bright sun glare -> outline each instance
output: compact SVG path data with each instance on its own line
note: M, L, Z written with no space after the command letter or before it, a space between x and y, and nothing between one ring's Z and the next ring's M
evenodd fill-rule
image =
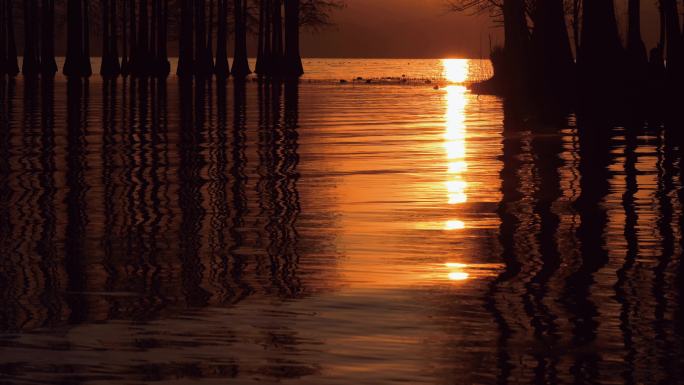
M451 83L462 83L466 81L468 77L468 61L465 59L443 59L444 76L447 81Z

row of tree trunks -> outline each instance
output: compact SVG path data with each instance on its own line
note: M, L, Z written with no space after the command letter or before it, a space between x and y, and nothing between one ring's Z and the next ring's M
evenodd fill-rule
M295 78L303 75L303 68L301 60L299 43L300 5L300 0L260 0L258 49L256 73L260 76L269 77L280 77ZM283 28L283 9L284 7L285 20Z

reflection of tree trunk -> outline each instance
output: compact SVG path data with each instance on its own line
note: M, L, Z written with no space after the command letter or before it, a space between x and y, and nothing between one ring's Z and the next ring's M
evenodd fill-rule
M218 7L218 18L217 41L215 73L217 77L225 79L229 76L230 69L227 54L227 27L228 7L227 0L219 0Z
M235 48L234 61L232 71L233 76L237 78L243 78L251 73L248 62L247 53L247 38L246 23L247 11L246 0L234 0L235 37Z
M299 18L300 6L300 0L285 0L285 66L286 76L294 78L301 76L304 72L300 54L299 35L299 26L300 22Z
M55 5L54 0L43 0L41 6L42 17L41 24L41 70L43 76L53 76L57 71L57 67L55 59L54 44L54 19Z
M40 70L40 60L38 50L38 38L36 28L40 26L38 18L37 0L24 0L24 46L22 72L25 76L34 76L38 74Z

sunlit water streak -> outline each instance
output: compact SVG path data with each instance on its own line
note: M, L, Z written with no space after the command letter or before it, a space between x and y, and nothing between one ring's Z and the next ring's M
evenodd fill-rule
M0 330L0 381L8 383L119 384L142 383L288 383L315 384L676 383L682 378L682 255L680 153L661 128L627 129L575 124L539 125L507 117L500 98L473 95L461 84L481 75L481 63L462 60L325 60L309 60L310 75L300 85L180 83L173 77L166 82L142 81L109 83L95 77L88 83L3 82L0 94ZM438 78L447 84L333 84L348 76Z

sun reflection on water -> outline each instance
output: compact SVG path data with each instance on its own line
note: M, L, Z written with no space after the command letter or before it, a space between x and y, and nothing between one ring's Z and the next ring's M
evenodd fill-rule
M446 151L447 165L447 172L448 178L445 184L447 192L447 203L450 205L456 205L466 203L468 199L467 194L468 183L465 179L464 175L468 168L466 157L466 125L465 108L467 104L466 91L465 87L453 85L445 88L446 92L446 127L444 135L444 146ZM457 230L464 229L465 225L462 221L456 220L450 220L445 223L444 230ZM458 66L449 60L444 60L445 71L456 71L454 68ZM454 226L455 222L463 225Z

